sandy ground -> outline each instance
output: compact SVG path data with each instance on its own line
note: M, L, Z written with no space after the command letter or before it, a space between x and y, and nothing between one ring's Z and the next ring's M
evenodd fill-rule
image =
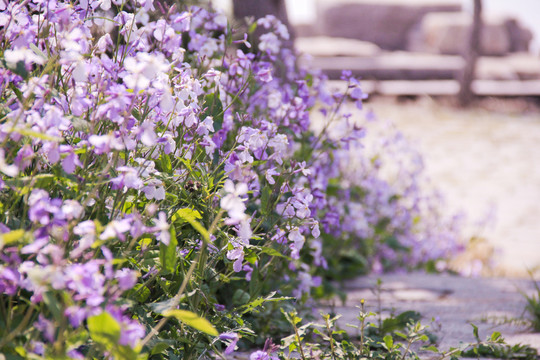
M470 110L461 110L435 102L430 99L421 99L415 102L398 103L394 100L378 98L369 102L366 107L373 110L381 120L391 119L402 132L420 149L424 156L427 174L440 190L446 195L449 211L464 210L467 214L471 228L467 230L469 234L485 238L495 249L495 269L490 274L526 275L527 269L540 265L540 111L523 102L516 101L511 103L492 100L483 104L483 108L474 108ZM488 219L488 226L474 224ZM480 252L488 252L483 247Z

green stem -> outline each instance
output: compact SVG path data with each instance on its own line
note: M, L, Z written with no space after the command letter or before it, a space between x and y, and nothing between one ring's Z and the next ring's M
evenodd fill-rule
M1 340L0 341L0 349L5 345L8 343L17 336L18 336L20 332L24 329L29 322L33 314L33 313L35 306L33 303L28 309L24 317L15 329L12 331L5 337Z

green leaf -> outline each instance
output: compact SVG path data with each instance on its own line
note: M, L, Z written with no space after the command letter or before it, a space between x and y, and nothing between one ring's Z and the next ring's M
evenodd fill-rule
M187 208L183 208L176 211L172 217L172 221L179 223L186 222L190 224L202 237L204 241L208 244L210 244L210 236L208 232L196 219L202 219L201 215L198 211L191 209Z
M15 94L18 99L21 103L24 103L24 97L22 93L14 84L15 83L9 83L10 88ZM23 64L24 66L24 63Z
M243 314L251 312L259 307L261 307L264 303L269 302L277 302L287 300L291 300L295 298L289 297L280 297L276 298L272 297L276 294L275 290L265 297L258 297L254 300L242 306L241 309L244 309L240 312Z
M31 43L30 42L29 46L32 51L37 55L44 59L44 60L48 60L47 55L42 52L35 44Z
M194 171L193 170L191 165L191 161L189 159L179 158L179 159L190 172Z
M393 348L393 339L391 335L387 335L385 336L384 336L383 340L385 344L387 349L390 350Z
M163 171L169 174L173 173L172 172L172 166L170 158L167 154L163 153L162 152L161 159L161 164Z
M58 300L55 296L53 292L49 291L48 291L43 294L43 299L48 308L51 312L55 319L60 322L64 317L63 315L63 311L61 310L61 306Z
M107 312L103 312L100 314L95 316L89 317L87 321L89 333L91 338L97 343L103 345L105 348L110 349L117 345L120 337L120 331L121 329L119 323Z
M248 303L250 299L250 295L248 293L241 289L237 289L234 294L232 300L233 304L238 305L243 305Z
M502 336L500 332L496 331L492 333L491 338L490 340L494 342L498 342L498 341L502 340Z
M151 355L161 354L164 351L168 348L171 348L172 346L172 345L165 342L159 342L153 347L151 351Z
M473 327L473 333L476 339L479 341L478 327L475 325L471 323L470 325Z
M55 142L62 142L64 139L60 137L57 137L38 132L25 128L14 128L16 127L9 129L8 132L13 132L26 136L43 140Z
M174 273L176 269L176 260L177 262L176 249L178 244L176 236L176 231L172 225L170 228L170 241L168 245L160 243L160 258L162 269L167 273Z
M217 92L215 93L209 94L205 96L205 101L203 106L207 109L205 111L201 117L202 119L207 116L211 116L213 119L213 126L215 131L221 130L222 126L224 117L223 116L224 112L223 111L223 105L219 97L219 93Z
M200 317L196 314L192 312L185 310L170 310L163 313L164 316L169 317L173 317L191 327L212 336L218 336L219 334L215 328L209 321L204 318Z
M138 355L138 351L136 351L130 347L125 345L120 345L116 347L115 348L113 352L114 358L114 359L123 360L134 360L139 358Z
M291 258L274 249L275 248L266 247L262 247L261 250L262 254L263 253L271 256L284 258L290 260Z
M244 259L248 262L252 264L255 264L258 260L257 254L253 251L245 251Z
M261 194L261 213L264 215L268 214L269 210L269 203L271 195L271 191L270 186L266 185L268 186L263 187Z
M436 347L432 345L431 346L423 347L422 346L422 350L430 351L432 352L439 353L439 349Z
M249 27L248 29L248 33L254 33L257 28L257 22L253 22Z
M135 299L140 303L144 303L148 298L151 294L150 290L145 286L142 284L137 284L133 287L133 291Z
M9 245L14 244L18 242L24 238L25 232L22 228L17 230L13 230L9 232L0 235L0 249L2 249L5 245Z

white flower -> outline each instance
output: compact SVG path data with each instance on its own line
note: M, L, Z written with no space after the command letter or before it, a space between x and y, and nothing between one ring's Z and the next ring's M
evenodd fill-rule
M27 48L18 48L20 49L13 50L9 49L5 50L4 54L4 58L8 65L9 66L16 66L18 62L22 61L27 65L33 63L41 65L45 63L45 59L41 57L36 54L31 50Z
M167 222L167 218L165 213L161 211L158 215L158 219L153 219L154 225L155 225L154 230L154 231L158 232L159 230L159 234L155 237L165 245L169 245L170 241L170 238L169 225Z
M220 203L221 207L228 212L229 218L228 224L236 224L247 218L247 215L243 212L247 209L241 196L247 194L248 188L246 184L240 183L235 186L232 180L228 179L225 181L224 188L226 195L221 199Z
M145 194L147 199L152 200L150 199L161 200L165 199L165 190L162 182L156 179L150 179L148 183L149 184L145 186L141 189Z
M18 167L15 165L9 165L5 163L5 156L4 149L0 149L0 171L4 173L4 174L8 176L13 177L17 176L19 171Z

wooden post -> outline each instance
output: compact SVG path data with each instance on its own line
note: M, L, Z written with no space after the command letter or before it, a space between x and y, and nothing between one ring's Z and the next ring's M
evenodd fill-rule
M474 0L474 8L473 21L470 33L469 41L465 49L464 57L465 61L465 65L460 77L460 90L458 94L458 102L460 106L465 107L471 104L474 97L474 94L472 90L472 83L475 77L477 60L481 52L482 13L482 0Z

